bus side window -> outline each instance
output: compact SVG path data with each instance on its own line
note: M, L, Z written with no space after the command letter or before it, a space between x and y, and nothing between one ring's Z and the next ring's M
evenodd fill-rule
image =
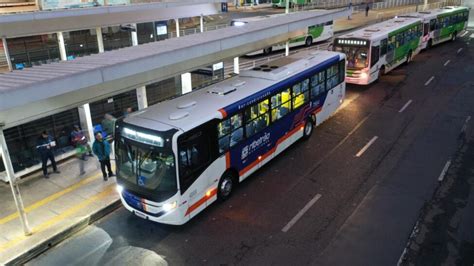
M339 83L342 83L345 79L345 73L346 75L345 68L345 60L341 60L340 62L339 60Z
M245 110L245 125L246 137L250 137L259 132L268 126L270 122L270 115L269 117L270 110L269 99L264 99L258 103L253 105L249 107Z
M436 19L432 19L431 21L430 19L430 31L432 31L436 30Z
M221 121L217 126L218 138L219 153L221 154L229 149L229 147L233 147L235 145L243 139L242 117L242 113L238 113L225 120Z
M372 46L371 49L371 54L370 67L373 67L379 60L379 46Z
M380 56L382 56L386 54L387 52L387 39L383 39L382 41L381 39L381 46L380 50L381 50Z
M283 117L290 112L290 90L289 88L285 90L276 94L271 97L271 116L272 122L273 122Z
M210 161L210 153L209 149L210 145L209 136L203 130L197 129L184 134L185 135L179 137L178 144L179 171L181 191L184 192L199 176Z
M423 35L426 36L429 32L429 23L425 23L424 26Z
M337 85L338 85L338 78L339 80L338 73L338 65L337 63L332 65L326 70L326 90L328 91L330 90Z
M311 98L314 99L325 92L325 72L324 70L320 72L311 77L310 88L311 86Z

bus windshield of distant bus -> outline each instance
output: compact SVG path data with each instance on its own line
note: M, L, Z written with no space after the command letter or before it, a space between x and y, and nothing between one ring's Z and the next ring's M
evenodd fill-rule
M335 45L335 51L340 52L346 54L347 68L360 69L368 67L369 61L369 47L365 44L369 43L367 41L353 40L345 40L337 39Z

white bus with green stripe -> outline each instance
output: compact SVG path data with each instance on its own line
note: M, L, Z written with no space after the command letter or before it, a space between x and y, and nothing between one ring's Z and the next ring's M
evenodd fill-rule
M451 6L443 8L425 11L421 11L407 15L403 17L414 17L422 19L423 29L422 49L429 48L434 45L450 40L455 40L459 34L466 30L469 16L469 8L457 6L458 7Z
M324 41L333 38L333 21L329 21L322 24L313 25L308 27L305 34L298 37L294 38L289 41L289 48L304 45L309 47L312 43ZM235 19L231 21L231 26L244 26L248 23L265 19L272 17L279 16L283 16L286 14L276 14L274 15L269 15L253 17L245 18L241 18ZM248 54L246 55L268 54L274 51L285 49L286 43L280 43Z
M347 58L346 82L355 84L364 85L370 84L376 80L382 75L387 73L403 63L410 62L415 55L421 50L422 22L420 18L405 17L391 19L380 23L374 24L336 38L334 42L334 50L345 53Z

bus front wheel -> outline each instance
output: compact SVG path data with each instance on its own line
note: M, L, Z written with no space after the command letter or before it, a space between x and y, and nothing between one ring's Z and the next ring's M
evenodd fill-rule
M312 118L307 118L303 130L303 137L304 139L308 139L312 134L313 133L314 123Z
M305 41L305 46L310 47L313 42L313 41L312 37L307 37Z
M380 80L383 75L385 75L385 66L382 66L379 70L377 80Z
M272 47L266 47L268 48L264 48L263 51L264 55L267 55L271 53L272 51Z
M218 198L220 201L224 201L228 199L231 195L235 184L235 179L231 172L226 172L221 178L218 185L218 190L217 194Z

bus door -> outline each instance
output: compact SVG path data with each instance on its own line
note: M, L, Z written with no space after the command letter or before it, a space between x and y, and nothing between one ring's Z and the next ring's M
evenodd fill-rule
M191 218L196 215L200 211L206 207L206 203L203 199L209 187L209 181L210 177L206 170L210 164L215 158L215 152L211 140L211 134L206 125L203 125L185 133L178 138L178 154L179 172L180 190L183 197L183 201L187 200L188 208L187 215L189 214Z

